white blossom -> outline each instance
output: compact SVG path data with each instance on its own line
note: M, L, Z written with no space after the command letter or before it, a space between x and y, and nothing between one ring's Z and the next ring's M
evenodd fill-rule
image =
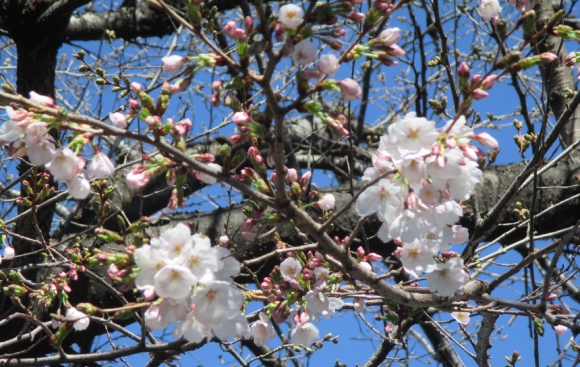
M80 173L75 175L72 179L66 181L69 191L70 196L75 199L81 200L87 198L89 195L91 186L84 173Z
M431 291L437 292L444 297L451 297L465 285L469 279L468 274L463 269L463 260L457 256L444 263L437 263L429 267L426 271L427 272L426 277L428 281L428 286Z
M435 128L435 122L422 117L416 117L415 112L410 112L402 119L389 126L388 130L390 135L396 136L398 146L404 149L412 151L419 151L422 149L430 149L439 134Z
M177 55L172 55L170 56L162 57L163 71L166 72L170 73L179 71L184 65L187 61L187 58Z
M499 15L502 10L498 0L481 0L481 2L477 9L478 13L482 18L486 22L493 19L498 19Z
M46 166L57 181L64 181L71 180L76 174L78 170L79 163L79 159L70 148L59 148L55 153L50 162Z
M280 7L278 15L278 21L284 25L284 27L291 29L297 28L303 21L303 16L304 14L302 8L296 5L292 4L287 4Z
M326 54L322 56L321 55L318 65L319 70L324 73L328 75L335 75L338 70L340 66L340 65L337 58L334 54Z
M319 336L319 332L317 328L311 323L307 322L307 323L296 325L292 330L290 334L291 340L289 341L293 344L308 346L312 344Z
M37 142L28 146L27 153L30 163L36 166L40 166L49 163L52 159L55 153L55 147L54 140L51 135L46 135Z
M191 288L196 282L196 278L187 267L173 264L167 264L155 274L154 279L156 292L159 297L165 298L182 299L188 296L191 290Z
M73 307L71 307L66 310L66 318L72 322L74 322L73 326L75 330L81 331L87 329L90 323L89 317L84 313L80 311Z
M302 267L298 261L291 257L287 257L280 265L280 270L282 275L285 280L289 281L298 277L301 273Z
M2 257L5 260L10 260L14 258L15 256L15 252L14 248L10 246L6 246L4 250L4 253Z
M99 151L94 155L92 160L87 169L88 174L92 177L98 179L104 179L113 174L115 169L113 164L108 156L103 153Z
M202 172L198 172L198 176L199 180L207 184L213 184L217 182L216 178L208 174ZM219 165L214 163L209 163L206 165L208 169L217 173L221 173L223 168Z
M254 339L254 343L258 346L263 346L268 344L268 340L275 338L276 333L270 321L264 312L259 312L259 320L253 322L250 326L251 332Z
M404 244L400 252L400 258L404 268L407 272L416 277L419 277L423 271L427 269L428 266L435 263L434 258L437 253L437 249L431 245L433 241L423 240L416 240L412 242Z
M316 47L312 41L307 40L303 40L296 44L292 53L292 58L297 65L306 65L311 63L316 60Z
M459 323L465 325L469 324L470 320L470 313L468 312L460 311L456 311L449 314Z

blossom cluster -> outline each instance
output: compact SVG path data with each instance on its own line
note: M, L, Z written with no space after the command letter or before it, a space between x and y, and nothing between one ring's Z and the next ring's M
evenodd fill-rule
M135 282L146 300L153 300L156 296L160 297L145 311L145 323L151 329L161 329L177 321L173 334L176 339L182 336L192 342L201 342L205 337L225 340L229 338L249 338L249 327L246 319L241 312L244 301L243 295L232 283L232 278L240 271L240 265L230 254L228 250L222 247L212 247L209 239L199 234L191 235L189 227L184 224L179 224L163 232L159 238L153 238L150 243L143 246L134 251L134 260L139 269Z
M89 165L85 170L86 161L78 155L83 144L77 142L74 152L70 147L58 147L53 137L48 133L50 125L36 117L33 113L22 110L15 110L7 105L6 110L9 118L0 128L0 144L6 144L9 148L10 157L22 157L27 156L31 164L35 166L45 166L57 181L66 183L69 189L69 194L76 199L85 199L90 193L90 185L88 177L103 179L111 175L114 171L114 166L110 159L97 149ZM40 95L34 92L30 92L30 100L54 108L54 102L52 98Z
M485 159L485 152L471 144L473 140L493 149L498 149L497 141L485 132L475 134L462 116L450 121L442 129L436 129L434 122L410 113L389 126L387 135L381 137L378 149L372 158L373 165L365 171L363 181L377 180L376 184L367 188L357 199L356 210L359 216L367 216L375 213L383 223L378 232L378 237L385 242L392 240L401 245L397 252L406 271L416 277L425 272L429 283L429 288L443 296L451 296L465 285L469 276L463 269L463 260L455 253L450 251L450 244L464 243L468 238L467 229L455 224L463 214L464 207L457 201L468 200L473 193L475 185L482 181L482 173L477 162Z

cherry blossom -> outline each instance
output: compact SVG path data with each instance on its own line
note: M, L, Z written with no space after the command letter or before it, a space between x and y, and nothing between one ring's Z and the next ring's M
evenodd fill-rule
M73 326L75 330L80 331L87 329L90 323L89 317L84 313L80 311L73 307L69 307L66 311L65 315L67 319L74 323Z
M172 55L170 56L162 57L163 71L166 72L170 73L179 71L184 65L187 61L187 58L177 55Z
M289 341L293 344L308 346L312 344L319 336L319 331L312 323L306 322L308 323L300 324L296 325L292 330L290 334L291 340Z
M50 161L46 166L57 181L65 181L73 179L77 172L78 171L79 159L70 148L58 148Z
M43 104L50 107L54 107L55 106L54 101L54 99L48 96L41 95L33 91L32 90L29 94L31 102L32 101L38 103Z
M419 277L422 272L430 265L434 262L434 258L438 251L438 247L433 246L433 241L416 240L409 243L405 243L402 248L398 253L404 268L407 272L416 277Z
M341 90L342 98L346 101L350 101L360 99L362 95L362 90L356 81L350 78L346 78L341 81L337 82Z
M306 65L311 63L316 60L316 47L312 41L307 40L303 40L296 44L292 53L292 58L297 65Z
M14 248L10 246L6 246L4 250L4 253L2 257L5 260L10 260L14 258L15 256L15 252Z
M125 128L127 125L127 120L125 116L120 112L112 112L114 113L109 113L109 119L113 125L114 125L120 128Z
M416 117L416 113L410 112L403 118L388 127L389 134L397 138L397 145L402 148L412 151L420 151L421 148L430 149L439 134L435 128L435 122L422 117Z
M498 21L499 15L502 10L498 0L481 0L481 2L477 9L478 13L484 21L491 21L489 20Z
M268 340L275 338L276 333L268 318L265 313L261 312L259 314L259 319L250 325L251 332L254 339L254 343L258 346L263 346L268 344Z
M172 333L172 334L176 340L182 337L182 336L190 342L195 343L199 343L204 339L206 334L210 332L207 327L199 323L192 313L190 313L183 319L178 322Z
M56 151L55 148L54 140L51 135L46 135L35 143L28 146L27 152L30 163L36 166L40 166L49 163L52 159Z
M297 278L300 274L302 270L302 267L298 261L291 257L287 257L280 265L280 270L282 275L284 279L288 281Z
M389 221L397 215L401 201L399 194L401 191L401 187L387 179L381 179L376 186L374 185L366 189L359 197L356 203L356 211L359 216L367 216L377 212L385 221Z
M463 269L463 260L457 256L444 263L437 263L431 266L425 271L427 272L426 277L428 281L429 290L438 292L442 297L451 297L466 284L469 279L468 274Z
M468 325L470 321L470 314L469 312L459 311L455 311L450 314L457 322L464 325Z
M243 303L243 295L227 282L221 281L212 281L207 284L192 297L192 303L196 305L194 315L200 323L209 327L219 324L225 320L234 311L239 311Z
M287 4L280 7L278 15L278 21L284 25L284 27L291 29L297 28L303 21L303 12L302 8L296 5L292 4Z
M568 327L567 327L563 325L554 325L553 328L557 335L563 335L568 331Z
M92 177L99 179L104 179L113 174L115 169L113 164L107 155L99 151L94 155L92 160L87 169L88 174Z
M84 173L78 173L71 179L66 181L69 191L69 193L73 198L81 200L87 198L90 193L90 184L86 177Z
M340 66L340 65L337 58L334 54L326 54L322 56L321 56L319 61L318 68L324 73L328 75L334 75L338 70Z
M207 184L213 184L217 182L216 178L208 174L199 171L197 175L199 180ZM206 166L211 170L217 173L221 173L223 168L219 165L214 163L208 163Z
M165 298L182 299L187 297L196 281L195 276L191 273L187 267L174 264L166 264L163 268L156 273L154 277L156 293L157 293L159 297Z
M321 209L326 211L334 209L336 205L336 200L333 194L325 194L320 200L316 202L316 206L317 206Z
M147 171L147 167L143 165L139 165L132 171L126 174L126 181L129 187L136 188L140 188L146 185L149 181L151 173Z

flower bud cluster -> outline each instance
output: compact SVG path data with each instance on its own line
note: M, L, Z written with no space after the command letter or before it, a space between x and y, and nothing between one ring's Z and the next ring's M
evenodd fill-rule
M249 336L249 329L247 321L241 312L244 302L243 295L233 284L233 277L240 271L240 265L230 254L227 249L220 247L212 247L209 239L199 234L191 235L189 227L184 224L179 224L175 227L164 231L159 238L153 238L150 242L134 251L134 260L139 269L135 284L147 301L160 297L145 311L145 323L149 329L161 329L177 321L173 334L176 339L183 336L191 342L200 342L207 336L209 340L214 337L223 340L230 338L245 338Z
M363 192L356 201L356 211L361 217L376 213L383 223L377 235L384 242L395 240L401 247L397 252L406 271L416 277L426 272L430 289L444 296L451 296L467 282L469 276L463 269L463 261L455 254L449 252L451 243L462 243L468 240L467 230L455 224L463 214L463 207L457 202L469 199L473 193L475 185L483 179L477 162L486 155L470 142L476 139L480 144L494 149L498 148L497 140L485 133L475 134L463 116L449 122L441 129L435 129L435 122L410 113L389 126L387 135L381 137L378 150L372 157L373 166L365 170L363 181L377 181Z

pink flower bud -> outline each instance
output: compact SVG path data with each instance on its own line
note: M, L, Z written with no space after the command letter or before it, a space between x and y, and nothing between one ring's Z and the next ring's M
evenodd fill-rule
M300 186L303 192L310 181L311 175L312 177L312 173L311 171L307 171L307 172L303 174L301 179L300 182Z
M220 102L219 97L217 94L210 96L210 101L211 105L215 107L219 107L220 106Z
M379 255L375 253L371 252L366 256L368 260L374 261L378 261L382 260L382 257Z
M300 286L299 282L295 279L292 279L288 281L289 286L295 289L299 289L300 287Z
M219 80L221 81L216 81L212 82L212 86L211 87L214 92L219 93L221 90L223 86L223 81Z
M135 188L139 188L145 186L149 181L151 174L150 172L145 172L148 167L144 165L138 165L134 170L128 173L126 177L126 181L129 187Z
M419 199L416 193L412 190L410 190L408 196L407 194L406 202L409 208L414 208L418 205L419 201Z
M192 123L190 119L188 118L187 118L183 120L174 125L174 131L180 136L185 136L190 131L192 127Z
M144 121L148 126L152 126L156 124L160 123L160 117L158 116L147 116Z
M318 68L324 73L328 75L334 75L338 70L340 65L337 58L334 54L326 54L322 56L321 56L319 61Z
M460 148L462 151L465 157L473 161L476 161L478 158L476 151L476 148L470 145L462 145L464 146L460 146Z
M539 56L542 61L548 63L556 61L558 58L559 57L555 54L550 52L545 52L539 55Z
M353 12L355 13L352 13L345 17L357 23L364 21L366 17L364 13L359 13Z
M132 82L130 86L131 90L135 93L138 93L142 91L143 89L141 84L136 82Z
M131 99L129 102L130 107L136 110L140 109L141 106L140 105L139 101L135 100L136 99Z
M499 147L498 141L492 136L486 132L482 132L476 135L476 140L481 144L492 149L498 149Z
M406 51L405 51L399 46L395 44L390 46L386 49L386 51L389 56L396 57L402 57L406 55Z
M400 33L400 29L396 27L392 28L390 28L385 30L380 34L379 39L382 44L387 47L391 46L397 42L401 39Z
M492 88L493 86L493 85L498 78L498 76L496 75L490 75L485 78L484 79L482 83L482 89L487 90Z
M478 88L471 92L471 97L476 100L480 100L485 98L488 97L489 94L487 92L480 88Z
M468 65L464 62L462 62L459 67L458 70L458 76L463 79L468 80L470 76L470 69Z
M236 29L236 23L233 21L228 21L224 27L223 29L223 33L231 37L233 37L234 33Z
M285 180L286 178L286 184L290 186L292 183L297 182L298 178L298 175L296 170L292 168L291 168L287 170Z
M454 137L450 136L445 140L445 145L446 147L451 149L456 147L457 143L457 142Z
M184 92L191 83L191 78L184 78L186 79L182 79L178 80L175 84L170 85L169 89L170 87L171 94L175 94Z
M232 36L232 38L233 38L240 41L244 40L246 37L246 32L242 29L240 28L236 28Z
M246 136L245 134L234 134L229 136L228 141L231 143L229 144L235 145L239 144L245 140Z
M393 324L387 324L385 327L385 331L386 333L390 333L393 332L394 328Z
M253 241L255 240L257 236L257 232L242 232L241 235L246 239L249 241Z
M244 125L250 123L252 120L251 116L246 112L245 111L243 112L236 112L233 116L233 122L237 125Z
M244 20L244 25L245 29L248 34L253 30L254 23L252 17L250 16L246 16Z

